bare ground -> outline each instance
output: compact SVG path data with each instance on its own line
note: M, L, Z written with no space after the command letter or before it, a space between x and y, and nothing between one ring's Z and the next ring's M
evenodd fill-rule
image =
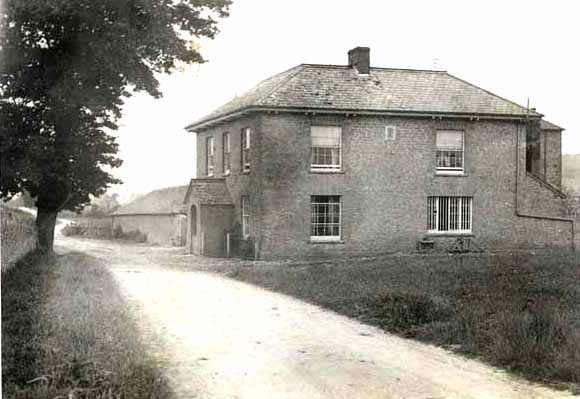
M140 321L140 331L151 353L164 365L173 391L181 398L378 398L386 399L485 398L569 398L572 394L534 385L494 368L435 347L397 337L301 301L209 273L187 270L192 262L208 263L214 260L180 255L182 250L115 243L104 241L66 238L59 236L58 252L82 251L102 260L113 272Z

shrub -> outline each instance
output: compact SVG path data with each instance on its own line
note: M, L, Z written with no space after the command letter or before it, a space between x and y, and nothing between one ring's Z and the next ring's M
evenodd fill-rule
M368 317L378 319L380 326L393 331L404 331L430 323L449 320L452 316L453 312L450 304L446 303L442 300L435 297L424 294L413 292L394 292L385 290L379 293L368 301L366 313Z
M243 259L254 259L254 244L252 238L243 239L242 227L240 223L235 223L230 231L230 236L231 252L232 256L237 257Z

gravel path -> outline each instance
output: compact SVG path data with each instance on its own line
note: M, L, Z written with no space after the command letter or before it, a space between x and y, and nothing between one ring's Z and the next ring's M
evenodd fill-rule
M289 398L304 399L327 398L435 399L504 398L569 398L570 394L532 385L477 361L464 358L441 349L386 334L377 329L285 296L211 274L183 269L188 262L195 262L197 258L181 256L178 250L138 246L124 246L103 241L80 240L58 237L60 250L79 250L101 259L108 264L137 314L140 331L151 352L164 364L172 387L179 398Z

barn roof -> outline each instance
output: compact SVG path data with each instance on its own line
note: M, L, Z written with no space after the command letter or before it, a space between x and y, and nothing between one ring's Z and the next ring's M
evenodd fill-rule
M355 111L431 114L473 115L503 117L521 117L527 114L538 117L542 115L472 84L443 71L382 68L370 68L370 73L366 75L358 74L354 67L331 65L302 64L263 81L243 95L237 97L211 113L186 127L187 130L195 130L225 117L247 111L279 109L307 109L313 111Z
M189 186L174 186L153 191L121 207L112 214L115 215L120 215L153 214L163 214L184 213L183 204L183 200Z
M184 203L195 201L203 205L233 205L231 198L224 179L222 178L210 178L208 179L191 179L190 184L184 199Z

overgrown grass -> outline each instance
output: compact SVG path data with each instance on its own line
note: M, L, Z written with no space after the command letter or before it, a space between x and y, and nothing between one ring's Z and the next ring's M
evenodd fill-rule
M532 379L548 382L562 382L577 391L580 381L580 263L576 254L553 254L533 255L520 253L487 256L394 256L378 259L344 260L327 263L307 264L301 263L271 264L249 263L233 267L220 266L215 270L231 277L291 295L401 335L444 346L483 358L489 362L520 373Z
M83 254L69 254L53 258L40 258L30 255L2 276L2 390L4 397L17 398L84 398L168 398L172 396L166 381L160 373L159 366L145 353L137 335L135 324L115 282L109 272L94 259Z

